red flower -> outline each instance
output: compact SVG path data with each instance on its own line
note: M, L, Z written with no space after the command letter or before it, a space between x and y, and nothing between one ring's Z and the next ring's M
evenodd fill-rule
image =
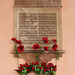
M45 37L41 39L45 42L43 43L48 43L48 39L49 38Z
M52 39L53 42L57 42L57 40L56 39Z
M21 40L18 41L17 39L13 37L12 39L11 37L11 40L16 42L18 44L22 44Z
M42 65L46 65L46 63L44 62L42 63L40 64Z
M23 64L23 68L24 67L27 65Z
M56 71L56 68L53 68L52 71Z
M55 66L51 63L49 63L50 68L51 67L53 67Z
M47 65L48 70L49 69L49 65Z
M33 63L32 61L32 65L35 65L34 61Z
M44 62L40 64L43 66L46 67L46 63Z
M12 37L14 38L11 38L12 41L16 41L16 38Z
M30 67L30 65L25 65L25 67Z
M35 70L35 67L32 67L32 70Z
M50 68L46 68L47 72L49 69Z
M27 64L29 63L25 62L26 65L29 65Z
M18 52L20 52L24 51L24 46L23 45L19 45L19 47L17 47Z
M44 46L44 51L48 51L48 47L46 46Z
M58 45L56 44L54 44L52 48L54 51L57 50Z
M53 66L56 68L57 68L57 65Z
M29 72L30 71L27 67L27 72Z
M53 74L52 71L51 74Z
M51 67L50 70L51 72Z
M38 65L40 64L36 61L35 64Z
M24 68L21 68L21 70L24 70Z
M19 73L21 70L22 69L18 69Z
M41 69L43 68L39 66L38 68Z
M33 49L39 49L40 48L39 44L35 44L34 46L33 44Z
M20 67L23 67L22 63L21 65L20 63Z
M46 68L43 68L43 72L47 71L46 70Z
M17 41L19 40L14 41L18 44L22 44L21 40Z
M17 67L20 69L21 69L21 67Z

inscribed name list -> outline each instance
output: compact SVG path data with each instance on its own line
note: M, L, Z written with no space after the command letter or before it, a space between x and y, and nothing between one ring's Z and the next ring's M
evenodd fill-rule
M49 39L50 40L54 38L56 39L57 37L57 12L48 12L50 11L46 12L41 11L41 12L36 13L38 12L30 12L28 13L24 12L20 12L19 15L19 30L18 35L19 33L19 39L23 41L21 42L25 45L41 44L42 44L42 37L48 37Z

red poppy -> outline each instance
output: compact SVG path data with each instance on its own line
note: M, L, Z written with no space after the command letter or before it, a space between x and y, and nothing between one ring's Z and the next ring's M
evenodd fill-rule
M32 70L35 70L35 67L32 67Z
M23 68L24 67L27 65L23 64Z
M32 65L35 65L34 61L33 63L32 61Z
M29 72L30 71L27 67L27 72Z
M57 42L57 40L56 39L52 39L53 42Z
M56 71L56 68L53 68L52 71Z
M55 66L51 63L49 63L50 68L51 67L53 67Z
M46 68L43 68L43 72L47 71L46 70Z
M30 67L30 65L25 65L25 67Z
M19 40L14 41L18 44L22 44L21 40L17 41Z
M49 69L49 65L47 65L48 70Z
M46 67L46 63L44 62L40 64L43 66Z
M46 65L46 63L44 62L42 63L40 64L42 65Z
M33 44L33 49L39 49L40 48L39 44L35 44L34 46Z
M38 68L41 69L43 68L39 66Z
M45 37L41 39L45 42L43 43L48 43L48 39L49 38Z
M22 69L18 69L19 73L21 70Z
M30 64L29 66L27 62L23 65L26 67L30 67Z
M24 46L23 45L19 45L19 47L17 47L18 52L20 52L24 51Z
M51 67L50 70L51 72Z
M38 65L40 64L36 61L35 64Z
M21 68L21 70L24 70L24 68Z
M22 63L21 65L20 63L20 67L23 67Z
M47 72L49 69L50 68L46 68Z
M16 41L16 38L12 37L14 38L11 38L12 41Z
M53 66L56 68L57 68L57 65Z
M46 46L44 46L44 51L48 51L48 47Z
M27 61L26 63L25 61L25 65L28 65Z
M17 67L20 69L21 69L21 67Z
M52 71L51 74L53 74Z
M57 50L58 45L56 44L54 44L52 48L54 51Z

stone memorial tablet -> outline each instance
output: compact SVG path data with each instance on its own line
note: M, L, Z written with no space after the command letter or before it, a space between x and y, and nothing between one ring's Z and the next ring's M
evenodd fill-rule
M56 1L52 0L54 2L51 2L51 0L43 0L45 1L39 0L32 0L32 3L31 0L17 0L19 1L15 1L15 8L16 6L15 11L15 29L14 27L15 31L15 37L16 35L17 39L22 40L23 45L25 46L25 50L32 50L33 43L34 44L40 44L42 46L43 43L42 40L43 37L48 37L48 38L50 42L46 45L50 47L52 45L52 39L57 39L58 42L56 43L59 45L59 49L61 49L61 7L60 9L61 5L60 0ZM42 4L39 3L43 2L42 3ZM52 48L48 48L50 49Z

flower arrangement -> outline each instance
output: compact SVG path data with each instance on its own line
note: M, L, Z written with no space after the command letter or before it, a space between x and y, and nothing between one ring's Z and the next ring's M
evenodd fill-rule
M26 75L32 71L34 71L37 75L41 74L48 75L55 75L56 70L57 66L58 65L53 65L52 63L48 63L48 64L44 62L40 64L37 62L32 62L32 64L30 66L27 62L24 64L20 64L20 67L19 65L18 70L15 70L21 75Z

